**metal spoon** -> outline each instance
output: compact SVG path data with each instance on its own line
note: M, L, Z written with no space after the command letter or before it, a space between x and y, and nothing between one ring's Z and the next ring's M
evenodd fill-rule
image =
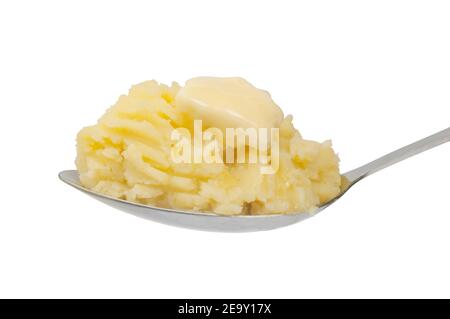
M207 231L232 232L247 232L269 230L274 229L296 223L314 215L326 208L338 199L344 194L356 183L365 177L369 175L394 164L410 157L450 141L450 126L449 128L390 153L378 159L342 175L342 184L340 194L330 201L320 207L313 213L276 214L272 215L250 215L226 216L209 213L186 211L182 211L148 206L119 199L96 193L82 186L79 180L77 170L69 170L60 172L59 177L62 181L91 196L111 206L133 215L158 222L175 226Z

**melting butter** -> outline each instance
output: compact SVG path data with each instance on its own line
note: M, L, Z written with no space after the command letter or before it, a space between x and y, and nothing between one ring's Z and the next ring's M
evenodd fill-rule
M216 77L197 77L187 81L185 87L181 88L176 97L176 104L182 112L189 114L193 120L202 120L205 127L215 127L224 130L227 128L275 128L279 126L284 117L283 113L279 106L275 104L268 92L258 89L244 79L237 77L220 78Z

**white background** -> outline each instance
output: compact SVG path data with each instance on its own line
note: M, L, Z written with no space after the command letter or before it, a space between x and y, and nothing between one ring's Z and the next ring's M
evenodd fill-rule
M2 1L0 5L0 94L1 120L0 297L155 297L204 298L227 297L271 298L284 297L450 297L450 205L449 200L450 144L444 145L371 176L356 186L338 202L319 215L300 224L269 232L242 234L210 233L181 229L149 222L112 209L63 184L56 176L60 170L74 168L76 134L81 127L91 124L133 84L149 79L167 83L201 75L244 77L258 87L268 90L287 114L294 114L295 124L306 138L321 140L331 138L340 155L343 173L399 147L448 127L450 123L450 2L444 1L128 1Z

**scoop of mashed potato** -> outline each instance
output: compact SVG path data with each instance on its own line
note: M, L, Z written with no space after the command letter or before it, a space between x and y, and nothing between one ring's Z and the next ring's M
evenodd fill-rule
M98 121L96 125L83 128L77 136L77 155L76 164L82 184L89 189L110 196L147 205L185 210L190 210L228 215L249 214L267 214L313 212L317 207L333 198L339 193L341 181L338 165L339 160L332 148L330 140L320 143L304 139L292 124L292 117L288 116L283 119L279 127L279 168L275 174L261 174L260 164L210 163L175 163L171 158L171 149L175 143L170 137L175 128L192 128L191 119L177 107L176 98L180 86L174 82L171 86L159 84L155 81L148 81L131 87L128 95L121 96L118 100Z

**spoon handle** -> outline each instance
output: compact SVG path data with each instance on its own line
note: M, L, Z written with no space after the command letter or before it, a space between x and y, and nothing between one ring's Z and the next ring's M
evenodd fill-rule
M352 183L354 183L369 175L394 164L413 156L428 150L442 144L450 141L450 127L442 131L399 149L384 156L369 163L344 174L345 177Z

